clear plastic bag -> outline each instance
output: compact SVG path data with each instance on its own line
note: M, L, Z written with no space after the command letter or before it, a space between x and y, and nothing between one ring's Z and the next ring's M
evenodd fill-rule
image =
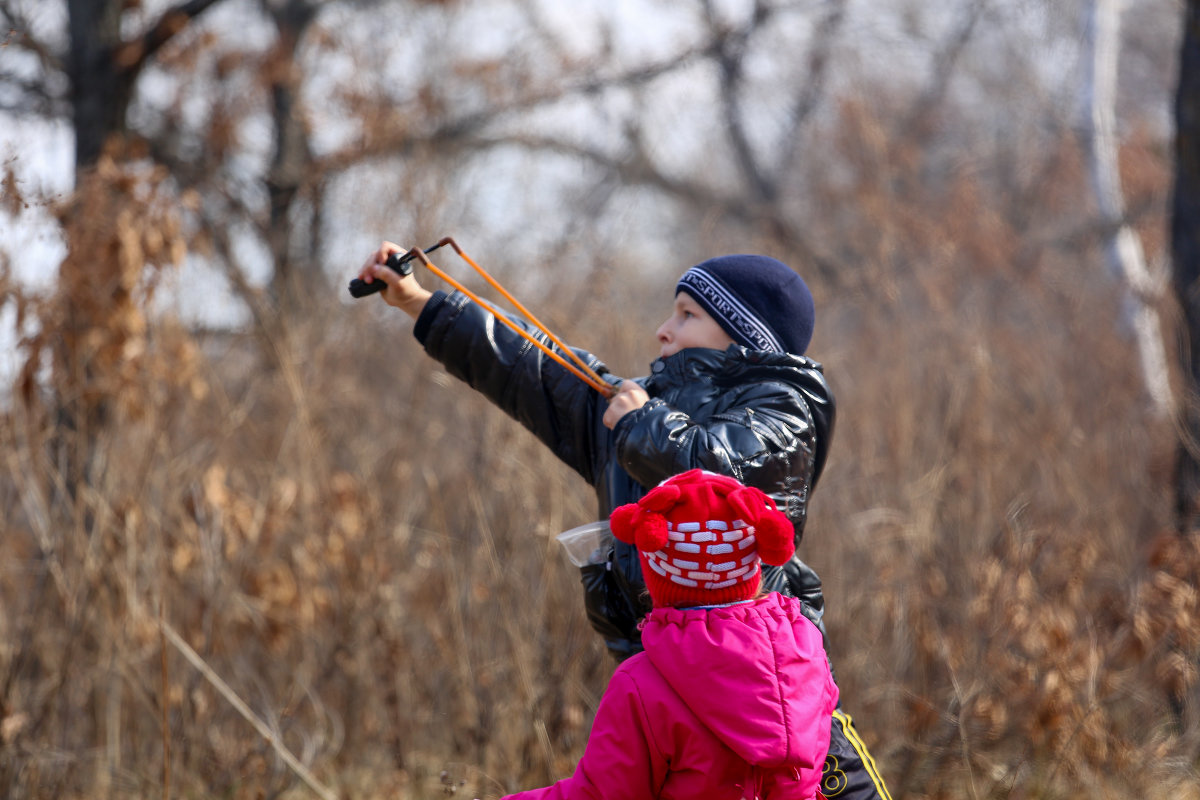
M556 538L562 545L570 561L577 567L606 563L612 546L613 537L607 521L598 521L584 524L558 534Z

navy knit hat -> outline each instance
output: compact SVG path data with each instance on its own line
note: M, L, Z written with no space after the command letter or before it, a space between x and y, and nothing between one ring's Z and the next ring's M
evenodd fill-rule
M687 291L737 343L752 349L804 355L813 334L815 312L813 298L803 279L787 265L775 259L759 255L726 255L707 260L687 270L677 283L676 292Z

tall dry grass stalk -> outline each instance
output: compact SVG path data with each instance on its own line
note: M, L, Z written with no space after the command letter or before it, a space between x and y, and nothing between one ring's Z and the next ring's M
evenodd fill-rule
M585 621L576 578L551 536L595 516L590 490L514 423L459 386L418 351L405 320L376 304L343 305L331 295L324 312L277 327L268 342L244 332L197 334L143 312L154 269L174 258L173 220L150 175L113 168L82 189L65 220L74 252L97 253L90 277L41 300L6 279L5 291L36 326L21 351L29 366L0 415L0 502L0 793L7 797L305 797L314 783L345 797L477 797L550 781L572 770L612 665ZM925 187L919 156L876 136L863 109L846 108L839 130L877 156L838 184L814 180L813 229L848 268L837 284L814 279L821 314L812 354L825 363L841 409L834 444L801 552L825 578L832 655L845 702L898 797L1196 797L1197 546L1168 533L1172 429L1151 419L1111 284L1095 273L1095 247L1062 243L1075 218L1063 185L1082 179L1067 142L1049 191L996 199L975 174ZM647 280L637 265L609 264L597 275L547 274L548 324L630 374L651 359L651 331L668 306L671 270ZM697 250L731 250L770 241L732 237L717 225L701 229ZM612 303L581 302L589 284L618 292ZM179 638L165 645L160 613ZM96 301L82 316L79 292Z

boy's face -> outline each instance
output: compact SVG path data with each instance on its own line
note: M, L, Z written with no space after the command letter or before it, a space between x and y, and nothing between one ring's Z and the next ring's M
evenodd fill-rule
M735 342L706 311L686 292L681 291L676 296L672 313L656 332L656 337L661 345L660 357L667 357L683 349L698 347L723 350Z

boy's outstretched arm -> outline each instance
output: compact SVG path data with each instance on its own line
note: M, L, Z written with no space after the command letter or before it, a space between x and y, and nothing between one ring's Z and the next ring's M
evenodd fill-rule
M413 275L403 276L385 265L389 256L396 253L405 253L405 249L389 241L384 241L379 248L367 259L359 273L359 278L367 283L381 279L388 287L381 293L386 303L402 310L415 320L433 293L422 287Z
M525 337L504 324L499 324L493 312L459 292L436 292L425 302L412 331L429 356L440 363L450 375L465 382L530 431L558 457L591 484L598 480L607 458L606 441L608 433L601 421L608 402L604 396L546 355ZM594 370L604 377L611 373L594 354L572 348ZM508 318L548 344L550 340L520 318Z

